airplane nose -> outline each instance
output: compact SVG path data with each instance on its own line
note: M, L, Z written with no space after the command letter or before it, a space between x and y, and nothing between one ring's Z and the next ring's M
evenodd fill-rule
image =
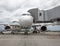
M33 17L31 16L21 16L19 21L20 25L26 27L30 27L32 25L33 21Z

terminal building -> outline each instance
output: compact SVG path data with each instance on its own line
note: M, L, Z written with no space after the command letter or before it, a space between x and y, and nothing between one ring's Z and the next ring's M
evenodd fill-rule
M42 23L40 22L44 23L47 22L45 23L49 22L60 23L60 6L56 7L52 9L46 10L41 10L37 8L32 9L28 10L29 14L30 12L32 16L33 16L35 24L36 23Z

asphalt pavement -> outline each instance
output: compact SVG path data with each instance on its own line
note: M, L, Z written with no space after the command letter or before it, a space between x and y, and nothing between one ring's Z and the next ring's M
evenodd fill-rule
M37 34L25 35L19 35L21 34L15 35L17 34L13 35L9 34L11 35L0 35L0 46L60 46L60 36L58 35L43 35L45 34L41 35L43 34Z

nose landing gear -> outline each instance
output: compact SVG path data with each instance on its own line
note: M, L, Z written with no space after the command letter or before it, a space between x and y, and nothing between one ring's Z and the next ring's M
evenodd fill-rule
M37 31L33 31L33 35L35 32L37 35Z

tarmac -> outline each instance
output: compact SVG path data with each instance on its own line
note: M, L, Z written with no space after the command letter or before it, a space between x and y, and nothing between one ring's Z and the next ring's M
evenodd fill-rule
M13 34L15 35L11 34L6 34L6 33L2 35L1 33L0 36L0 46L60 46L60 32L40 32L42 33L34 34L30 34L26 35L22 34Z

